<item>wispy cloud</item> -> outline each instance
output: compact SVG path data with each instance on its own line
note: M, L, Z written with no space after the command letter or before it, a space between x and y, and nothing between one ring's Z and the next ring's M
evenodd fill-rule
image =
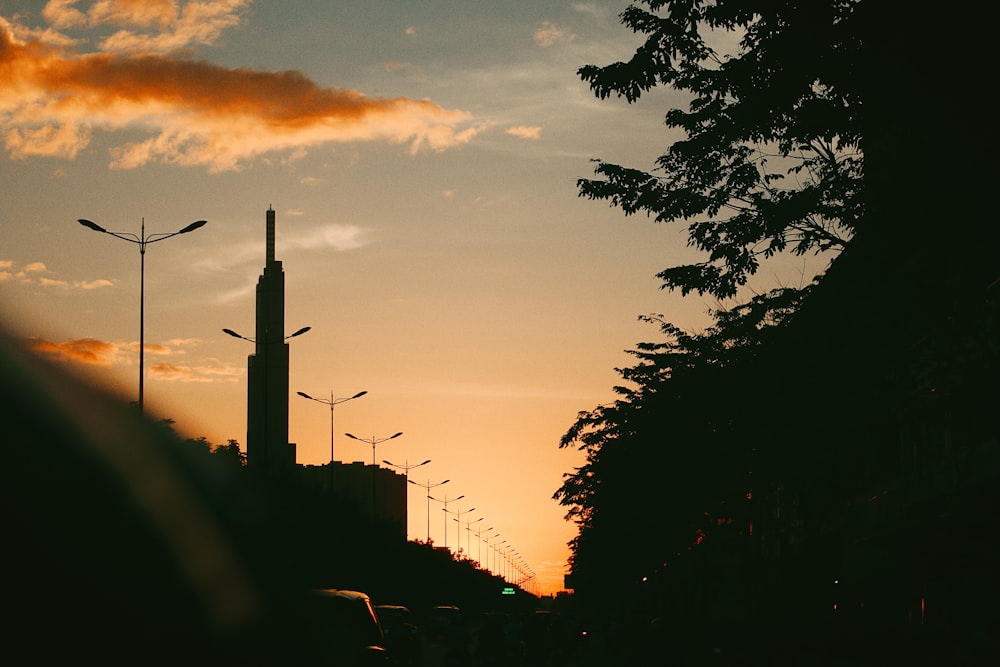
M516 126L506 129L506 133L510 135L524 139L536 140L540 139L542 128L538 126Z
M0 261L0 283L8 282L29 285L36 285L47 288L92 290L112 286L114 282L104 279L67 281L48 276L49 270L43 262L31 262L19 268L15 262L8 260Z
M59 342L41 338L29 338L25 341L31 350L53 361L107 367L118 365L136 365L139 343L124 341L109 342L87 337ZM235 382L245 374L244 368L221 362L216 359L205 359L196 364L187 365L157 360L146 368L149 375L163 381L190 382ZM155 357L167 357L185 355L188 350L201 342L195 339L174 339L162 344L145 344L145 354Z
M101 49L108 52L147 53L167 53L195 45L211 44L216 41L223 31L238 24L240 20L239 12L251 4L252 0L203 0L196 2L178 2L174 0L99 0L83 10L77 8L81 3L77 0L50 0L42 11L43 18L56 30L87 29L109 26L118 28L113 34L101 41Z
M108 0L92 3L86 12L76 9L79 3L66 0L48 3L43 14L51 25L46 29L29 28L0 16L0 80L0 135L10 157L50 156L73 159L93 141L95 133L126 129L144 131L146 138L112 147L109 166L125 170L156 162L182 166L203 166L212 171L238 170L255 157L273 153L295 153L333 142L384 141L407 144L412 154L422 150L443 151L469 142L480 130L467 111L443 108L425 99L372 98L350 89L322 88L299 71L277 72L225 67L173 55L185 47L212 42L222 30L238 22L237 12L249 3L236 0L189 3ZM58 31L112 24L125 27L100 43L100 52L79 53L78 42Z
M303 232L297 233L283 240L286 247L310 250L319 249L349 250L367 245L366 231L362 228L355 225L331 224Z
M387 72L398 72L410 76L422 76L425 74L425 70L421 67L408 62L400 61L387 61L384 66Z
M533 39L539 46L546 47L550 47L560 42L575 41L576 35L572 33L568 33L554 24L548 21L542 21L536 28L533 33Z
M101 341L91 338L85 338L59 342L36 338L28 338L27 342L29 349L50 359L63 362L68 361L90 365L109 366L119 362L122 349L122 344Z
M197 365L193 366L158 363L150 366L149 370L151 375L155 376L158 380L192 383L235 382L240 380L246 372L241 368L229 365Z

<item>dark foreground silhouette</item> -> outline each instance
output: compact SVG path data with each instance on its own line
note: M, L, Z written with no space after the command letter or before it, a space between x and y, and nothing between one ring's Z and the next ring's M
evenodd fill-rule
M90 658L113 664L179 664L185 660L288 664L309 660L309 644L296 635L304 588L296 578L292 555L302 552L282 537L280 519L248 482L208 457L179 446L174 435L104 391L23 351L8 333L0 331L0 402L4 417L0 490L4 546L2 560L4 621L2 635L5 652L37 665Z

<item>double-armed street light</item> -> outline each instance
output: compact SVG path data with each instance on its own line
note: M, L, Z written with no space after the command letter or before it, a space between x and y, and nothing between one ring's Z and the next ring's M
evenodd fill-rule
M383 460L382 462L387 465L404 471L404 478L407 483L409 482L408 476L409 470L425 465L432 461L428 459L420 463L411 465L406 461L402 465L393 463L387 460Z
M394 467L403 470L406 481L409 482L408 475L409 470L425 465L432 461L428 459L420 463L411 465L406 462L402 465L393 463L387 460L381 461L390 467Z
M349 433L344 433L347 437L370 444L372 448L372 516L376 517L376 471L377 465L375 452L377 445L401 436L403 432L398 432L390 436L380 438L373 436L369 439L362 438Z
M471 561L471 524L481 522L485 518L481 517L474 520L465 520L465 525L467 533L467 549L466 558ZM459 523L459 531L463 522L459 519L452 519ZM460 531L459 533L459 549L460 547Z
M495 554L496 550L494 540L499 540L502 534L498 531L491 535L487 535L486 541L488 550L487 553L487 569L496 574L495 570L496 568L496 558ZM490 568L489 564L490 560L490 550L494 551L493 568Z
M459 509L454 511L449 511L446 506L443 510L446 514L447 519L447 514L451 513L457 515L457 521L461 524L461 514L471 512L475 510L475 506L463 511L464 510ZM460 551L460 526L456 529L457 541L457 546Z
M271 434L272 424L281 428L281 423L285 422L285 431L282 435L282 440L287 441L287 407L284 408L284 418L279 417L277 422L272 422L270 414L273 408L267 359L270 354L270 345L283 344L288 340L302 335L311 330L311 326L305 326L288 335L276 337L272 340L260 340L245 336L232 329L222 328L223 334L255 344L255 357L260 357L263 361L263 371L259 377L263 394L257 397L261 403L255 403L252 399L248 404L248 457L253 446L251 440L258 437L265 445L265 452L269 442L280 434ZM274 393L282 394L281 399L287 403L287 383ZM251 373L249 395L258 395L254 386L253 374Z
M274 341L263 341L264 344L268 344L278 342L284 342L284 341L301 335L311 330L311 326L307 326L301 328L293 333L283 337L282 339ZM258 343L257 339L246 337L231 329L223 328L222 331L228 335L253 343Z
M140 252L140 325L138 407L141 413L144 409L144 259L147 245L154 242L161 241L174 236L191 232L207 224L207 220L198 220L175 232L146 235L145 231L144 218L142 218L140 236L132 233L110 231L88 219L78 219L78 223L92 230L112 236L138 245Z
M449 500L446 495L444 499L440 499L429 496L430 499L443 503L443 509L445 513L444 518L444 541L443 546L447 549L447 515L448 511L447 508L449 502L453 502L465 498L464 494Z
M379 438L374 436L369 439L362 438L354 435L351 433L345 433L346 436L353 439L370 444L372 448L372 465L377 466L375 454L375 449L378 444L394 439L404 434L402 432L398 432L390 436Z
M342 403L359 398L367 394L367 391L361 391L350 397L335 399L332 389L330 400L315 398L305 392L299 391L296 393L300 396L310 400L329 405L330 409L330 421L331 427L330 434L330 451L331 455L330 459L331 463L335 460L334 455L334 440L335 436L334 425L334 407Z
M482 567L482 563L481 559L482 553L482 541L483 543L482 534L487 533L493 529L493 527L483 528L480 527L477 531L478 550L478 554L477 561L480 567Z
M428 479L428 484L423 484L408 479L408 483L420 486L426 490L427 500L427 544L430 544L429 532L430 502L432 498L430 494L430 489L444 484L450 481L450 479L446 479L440 482L432 484Z
M495 551L495 567L499 572L499 576L505 580L505 569L504 564L499 561L499 557L503 557L505 561L507 560L506 549L511 547L510 542L506 539L505 539L496 544Z

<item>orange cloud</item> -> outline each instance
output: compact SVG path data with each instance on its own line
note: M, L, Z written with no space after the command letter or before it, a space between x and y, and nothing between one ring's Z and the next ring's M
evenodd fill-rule
M26 343L29 349L51 360L59 362L71 362L96 366L111 366L117 364L134 364L137 360L138 342L109 342L86 338L59 342L38 338L27 338ZM232 382L240 380L245 374L244 368L220 363L214 359L209 359L198 365L182 365L159 362L150 364L147 370L149 374L163 381L192 382ZM166 344L146 344L147 355L166 356L183 353L183 347L198 344L196 340L173 339Z
M91 365L109 366L117 360L118 346L114 344L100 341L90 338L79 339L59 343L43 339L29 338L27 341L29 349L51 359L59 361L71 361Z
M298 71L273 72L217 66L203 61L181 60L153 54L130 56L105 53L74 55L63 46L31 36L19 41L9 23L0 18L0 79L5 82L0 92L0 132L10 157L54 156L72 159L91 142L94 132L141 128L149 134L147 139L114 147L111 151L111 167L129 169L156 162L186 166L206 166L212 171L236 170L252 158L265 153L300 150L333 142L378 140L409 144L411 153L424 149L442 151L470 141L481 129L470 125L471 115L466 111L445 109L428 101L405 98L371 98L350 89L322 88Z
M230 366L186 366L163 363L153 364L149 369L151 374L160 380L168 381L205 383L218 382L235 382L241 379L243 374L243 370Z
M49 0L42 12L43 18L56 30L84 29L105 26L114 26L120 29L100 43L102 50L137 53L165 53L188 47L193 44L209 44L215 41L224 30L238 24L240 19L238 12L250 4L251 0L202 0L195 2L179 2L175 0L96 0L85 11L77 8L79 0Z
M31 262L18 269L11 260L2 260L0 264L0 282L8 282L15 281L20 284L33 285L55 288L92 290L112 286L112 282L105 279L99 279L88 281L69 281L57 279L46 276L48 270L44 262Z

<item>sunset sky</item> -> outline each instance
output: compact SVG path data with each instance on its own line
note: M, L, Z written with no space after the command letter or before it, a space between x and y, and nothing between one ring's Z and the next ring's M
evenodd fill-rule
M592 175L592 157L649 169L671 139L661 119L681 98L662 90L633 105L595 98L575 73L579 66L628 59L639 39L617 22L626 2L507 1L121 0L32 2L0 0L0 300L4 322L45 354L110 384L130 401L137 398L140 260L138 246L86 229L76 219L86 217L115 232L163 234L205 218L203 229L148 246L145 261L145 407L154 416L173 419L182 435L246 444L247 343L223 334L223 327L254 335L254 289L265 260L265 212L272 206L277 216L276 254L286 274L286 334L308 325L311 331L290 341L290 441L297 443L299 464L329 462L331 410L294 394L299 390L323 399L369 393L334 410L337 460L371 462L371 445L346 438L345 431L366 439L405 434L376 448L377 457L404 466L432 459L409 476L423 484L451 481L430 491L435 498L465 498L448 505L508 542L537 576L536 593L560 591L574 528L552 496L583 455L557 446L579 411L613 400L618 368L633 364L625 350L658 334L636 317L653 311L690 330L702 327L713 301L663 292L654 274L692 257L682 229L653 223L577 197L575 179ZM411 484L408 537L456 547L459 524ZM802 267L792 263L752 286L800 282ZM656 509L636 507L638 541ZM472 534L471 557L487 553Z

